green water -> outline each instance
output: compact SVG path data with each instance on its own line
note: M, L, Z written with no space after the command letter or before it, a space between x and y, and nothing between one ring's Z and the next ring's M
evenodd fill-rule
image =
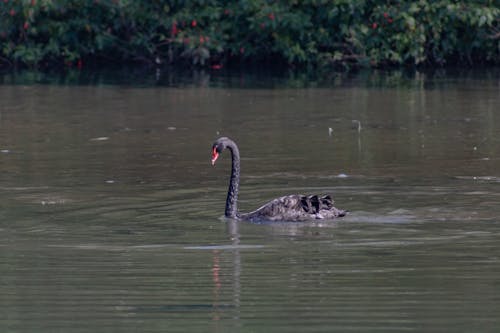
M133 84L121 77L111 79L54 80L38 74L31 78L2 75L0 92L0 332L353 332L398 331L498 332L500 324L500 82L495 72L436 76L421 74L409 77L391 74L340 76L326 81L235 75L197 75L186 78L151 76ZM228 154L222 154L215 168L210 165L211 143L221 134L237 140L242 157L241 211L249 211L277 196L295 193L332 193L338 206L352 212L345 219L317 224L282 224L260 225L222 220L230 163Z

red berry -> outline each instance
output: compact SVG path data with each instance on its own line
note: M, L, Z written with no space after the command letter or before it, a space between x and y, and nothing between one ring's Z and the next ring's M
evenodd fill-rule
M12 9L9 11L9 15L11 16L15 16L16 12L14 9Z
M390 15L386 12L383 13L384 18L388 18L389 16Z
M378 25L375 21L372 25L372 29L376 29L378 26Z
M27 22L25 22L23 26L24 30L28 30L29 28L29 23Z
M271 21L274 21L275 20L275 16L274 13L270 13L268 16Z
M178 32L177 24L178 23L174 21L172 24L171 30L171 34L174 36L176 36Z
M191 22L191 26L194 27L198 26L197 25L197 21L195 20L194 20Z

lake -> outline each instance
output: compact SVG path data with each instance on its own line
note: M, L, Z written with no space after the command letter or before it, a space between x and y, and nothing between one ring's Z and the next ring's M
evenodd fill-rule
M400 331L496 332L500 331L500 79L498 69L474 71L444 71L432 73L373 72L312 77L290 74L196 72L189 74L120 72L103 74L72 72L66 75L29 73L0 75L0 328L2 332L379 332ZM231 156L224 151L214 168L210 163L211 145L218 136L229 136L238 143L242 159L240 209L247 212L278 196L296 193L330 193L336 206L350 211L347 217L330 222L258 224L223 219Z

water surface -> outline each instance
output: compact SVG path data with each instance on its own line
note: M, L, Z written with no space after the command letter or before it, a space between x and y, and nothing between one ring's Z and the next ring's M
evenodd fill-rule
M0 330L8 332L197 332L468 331L497 332L500 328L500 115L500 82L495 72L436 76L420 74L409 77L392 73L334 77L327 81L205 74L182 80L157 75L136 84L119 80L55 80L37 74L31 79L3 75L0 90ZM210 144L221 134L237 140L242 156L241 211L252 210L271 198L290 193L332 193L338 206L351 211L347 218L333 222L273 224L236 223L222 219L230 163L228 154L223 154L214 169L210 164Z

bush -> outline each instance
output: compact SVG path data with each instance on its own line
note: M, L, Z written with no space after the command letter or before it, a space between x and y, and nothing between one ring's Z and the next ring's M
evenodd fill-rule
M66 64L80 66L89 61L122 62L144 62L154 64L186 63L217 68L229 62L242 61L258 62L271 60L292 65L333 66L443 65L453 63L500 63L500 10L493 1L434 1L430 0L410 1L326 0L243 0L231 2L218 0L153 0L149 1L127 0L0 0L0 63L35 67Z

